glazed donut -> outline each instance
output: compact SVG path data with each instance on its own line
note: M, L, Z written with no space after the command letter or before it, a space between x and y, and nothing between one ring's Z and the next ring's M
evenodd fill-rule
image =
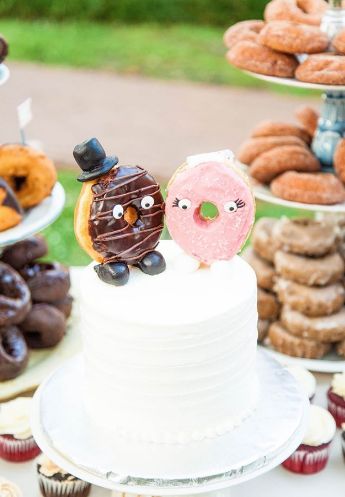
M45 198L50 195L57 178L55 167L52 161L44 154L30 147L17 144L8 144L0 146L0 177L7 181L15 193L21 205L24 209L30 208L38 204Z
M292 281L282 278L277 278L274 288L278 296L280 302L287 305L292 309L310 317L326 316L338 312L343 306L345 302L345 291L342 283L337 283L322 287L313 287L302 285Z
M263 320L259 319L258 322L258 341L259 343L263 342L266 337L268 333L268 330L270 325L270 321L268 320Z
M328 7L327 1L321 0L273 0L267 4L264 13L264 17L266 21L286 20L308 25L320 25L322 17Z
M275 276L276 274L273 265L269 263L256 254L254 250L250 247L247 247L242 253L241 255L255 271L259 287L266 290L272 290L274 286Z
M337 233L332 224L326 222L318 221L308 218L301 218L295 219L283 218L275 225L274 236L278 243L284 251L302 255L313 256L322 256L330 252L335 250L337 243Z
M209 265L216 261L229 260L240 251L247 238L254 221L255 209L255 201L246 180L236 169L230 160L222 158L218 159L213 153L188 158L194 164L187 167L185 163L177 171L169 185L166 203L166 220L169 231L172 237L185 253L203 263ZM213 219L206 219L202 216L201 207L204 202L209 202L215 205L218 211L217 217Z
M294 281L303 285L312 286L323 286L340 281L344 274L345 265L343 260L338 253L329 254L319 258L312 258L294 254L290 254L280 250L275 253L275 268L278 274L284 278Z
M26 282L31 292L31 297L34 302L41 302L48 303L63 299L67 294L70 287L70 279L69 272L67 268L58 263L38 262L33 261L33 262L26 265L19 272Z
M16 326L0 327L0 381L6 381L16 377L26 368L28 361L28 351L26 343L22 334Z
M341 357L345 357L345 340L341 341L336 345L336 350L337 354L341 356Z
M279 302L277 300L274 294L260 288L258 288L258 313L259 319L264 320L271 320L271 321L275 320L278 316L280 308Z
M328 85L345 85L345 56L333 54L318 54L316 55L311 55L302 63L299 66L296 70L295 76L299 81Z
M269 183L276 177L287 171L292 171L315 172L321 170L321 165L317 158L307 149L297 146L279 146L262 154L254 160L250 167L250 173L253 178L262 183Z
M7 183L0 177L0 231L4 231L17 225L21 222L23 215L23 210L18 201L13 191Z
M282 309L280 318L283 325L289 332L296 336L306 338L313 339L325 343L331 343L338 342L345 339L345 309L344 307L336 313L329 316L313 317L309 317L284 305Z
M326 355L331 350L331 344L327 343L322 343L312 339L298 337L291 334L284 328L281 322L275 322L270 325L268 334L269 340L274 349L283 354L295 357L314 359L319 359Z
M258 35L265 24L263 20L245 20L237 23L229 27L225 33L223 38L225 46L228 48L232 48L234 45L240 41L257 41Z
M333 163L335 171L340 180L344 183L345 183L345 138L342 138L337 145L334 156L334 163Z
M288 136L295 136L299 138L309 145L311 141L311 137L308 132L304 129L300 127L293 124L286 123L266 120L261 122L256 126L252 132L252 137L257 137Z
M345 29L343 29L333 38L332 43L333 48L338 52L342 54L345 54Z
M41 303L33 305L31 310L26 317L24 321L20 324L20 328L24 335L26 341L29 347L35 349L48 348L57 345L62 339L66 330L66 320L64 314L52 305Z
M290 21L272 21L265 25L258 37L259 43L278 51L285 53L295 54L308 53L306 54L320 53L327 50L329 43L327 34L323 32L316 26L301 24Z
M304 173L293 171L287 171L274 179L270 185L272 193L278 197L286 200L310 204L330 205L345 202L345 188L339 179L331 173Z
M235 66L241 69L261 74L278 77L293 78L297 67L298 63L294 56L275 51L267 47L251 41L241 41L237 43L227 52L226 57L229 62Z
M249 165L258 157L262 154L274 148L282 146L298 146L306 148L306 143L297 136L265 136L263 137L251 138L242 143L240 147L238 152L237 157L240 162L244 164Z
M316 110L309 106L305 105L296 108L295 115L302 127L310 136L314 136L318 126L319 114Z
M17 324L21 322L29 311L31 306L30 293L28 286L19 274L7 264L0 262L0 327L9 326L13 324Z
M63 313L66 319L71 315L73 303L73 297L69 294L64 297L65 298L49 303Z
M48 250L47 244L42 236L33 236L21 241L16 243L5 248L1 256L1 260L7 264L18 270L27 264L32 262L37 259L43 257L47 254Z
M258 220L255 224L252 231L251 238L251 242L255 251L259 254L259 256L273 264L274 259L274 255L278 247L273 233L278 220L274 218L264 217Z

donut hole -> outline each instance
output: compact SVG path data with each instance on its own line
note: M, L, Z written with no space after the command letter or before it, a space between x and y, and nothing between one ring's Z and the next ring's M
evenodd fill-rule
M26 176L14 176L13 178L13 182L14 190L17 192L19 192L24 186L26 182Z
M217 207L214 203L207 201L203 201L195 211L194 215L194 219L197 224L207 227L211 223L215 221L219 216L219 212Z

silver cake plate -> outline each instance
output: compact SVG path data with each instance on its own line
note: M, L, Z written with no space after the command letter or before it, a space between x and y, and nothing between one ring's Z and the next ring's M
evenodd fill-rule
M259 350L257 360L259 381L261 386L260 399L256 409L245 421L232 431L219 437L183 445L156 444L131 441L121 437L115 438L93 425L84 410L82 397L83 385L83 364L81 356L75 357L55 372L40 386L34 397L32 423L33 434L42 451L57 464L81 479L102 487L123 492L156 495L186 495L208 492L225 488L259 476L283 462L300 444L305 432L309 402L294 378L276 361L265 352Z

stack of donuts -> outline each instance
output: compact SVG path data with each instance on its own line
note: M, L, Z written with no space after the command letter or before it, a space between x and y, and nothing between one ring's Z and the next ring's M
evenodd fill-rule
M258 240L266 240L266 255L268 254L267 247L271 247L272 271L273 282L270 290L275 293L277 300L281 306L280 311L275 314L277 319L272 323L273 313L270 324L265 327L269 342L277 351L292 356L308 358L320 358L327 354L334 345L339 355L343 355L345 347L345 317L344 260L340 252L340 246L344 239L344 234L340 231L339 224L332 220L290 219L283 218L278 221L263 219L257 225L253 235L253 246L258 250ZM259 285L264 269L253 266L258 276ZM259 298L259 315L260 313L260 296Z
M328 7L326 0L272 0L267 4L264 14L264 20L252 20L240 22L230 27L224 35L224 42L228 50L226 57L230 63L241 69L269 76L292 78L305 82L330 85L345 85L345 30L341 31L331 42L328 37L320 28L321 20ZM300 54L307 54L308 58L300 58Z
M70 280L68 269L58 263L50 262L42 262L38 259L47 255L47 244L41 236L35 236L8 247L2 252L0 259L0 381L10 380L18 376L27 367L29 356L29 349L37 349L53 347L61 341L66 331L66 321L72 311L72 298L69 294Z
M22 221L25 211L41 203L51 192L57 180L56 170L54 164L45 154L30 147L18 144L5 144L0 147L0 231L4 231L17 225ZM0 40L0 54L1 52L1 38Z
M318 112L309 106L303 106L294 111L299 124L271 121L264 121L258 124L251 133L251 137L240 146L237 155L238 160L249 167L249 175L259 182L265 184L269 184L273 194L286 200L299 202L303 203L329 205L345 202L345 190L344 186L345 178L345 139L339 142L335 155L334 166L336 174L328 173L320 173L321 164L310 148L311 142L316 129L319 116Z

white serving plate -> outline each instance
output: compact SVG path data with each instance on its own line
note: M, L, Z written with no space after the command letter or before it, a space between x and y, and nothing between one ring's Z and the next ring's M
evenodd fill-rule
M345 92L345 85L326 85L314 83L303 82L293 78L281 78L273 76L269 76L256 73L249 71L243 71L247 74L260 80L262 80L270 83L299 88L306 89L310 89L319 90L324 92L337 91L341 92Z

